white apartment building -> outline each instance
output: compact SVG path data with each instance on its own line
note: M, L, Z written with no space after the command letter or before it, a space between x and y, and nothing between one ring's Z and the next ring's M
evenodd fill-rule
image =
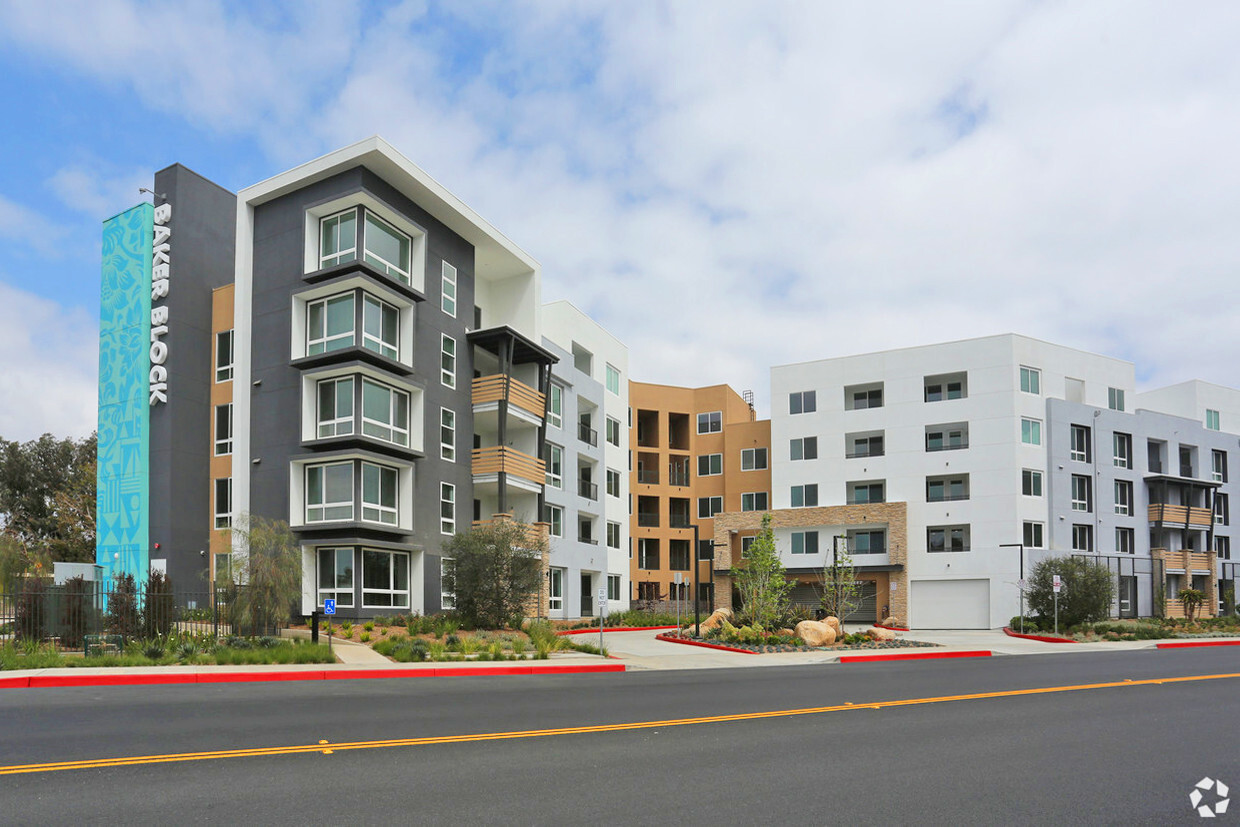
M560 360L553 365L548 401L547 428L543 457L547 471L543 519L549 524L550 562L547 587L549 615L554 619L598 616L600 589L606 595L607 611L625 611L629 606L629 575L628 370L628 350L621 342L566 300L543 305L543 346Z
M1113 569L1119 588L1114 613L1125 616L1154 614L1164 596L1173 615L1177 590L1183 583L1213 589L1214 599L1224 601L1219 582L1234 583L1236 573L1230 561L1228 454L1240 445L1233 434L1240 417L1240 392L1196 382L1137 395L1132 363L1010 334L772 367L772 494L775 509L881 502L907 502L908 622L917 628L997 628L1018 612L1022 553L1026 574L1034 561L1049 554L1090 554ZM850 550L857 566L888 551L882 531L853 536ZM819 554L830 555L831 543L822 543ZM1165 410L1134 410L1137 403Z

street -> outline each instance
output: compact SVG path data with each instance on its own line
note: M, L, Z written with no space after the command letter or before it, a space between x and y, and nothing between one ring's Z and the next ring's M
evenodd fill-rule
M146 823L207 823L241 818L258 823L728 823L1190 823L1200 820L1187 801L1192 786L1205 776L1240 785L1236 740L1240 715L1240 657L1230 647L955 660L542 677L441 678L257 684L8 690L0 694L0 822L63 823L85 819ZM19 773L14 767L63 763Z

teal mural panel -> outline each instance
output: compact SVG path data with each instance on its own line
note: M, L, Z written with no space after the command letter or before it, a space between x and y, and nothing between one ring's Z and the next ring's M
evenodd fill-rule
M153 205L141 204L103 223L99 375L97 477L97 537L96 560L109 578L120 572L132 574L139 583L144 582L149 570L149 354L153 220Z

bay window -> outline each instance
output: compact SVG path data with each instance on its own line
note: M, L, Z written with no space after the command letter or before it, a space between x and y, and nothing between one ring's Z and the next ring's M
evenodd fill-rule
M403 446L409 445L409 394L368 379L362 379L362 434Z
M307 466L305 470L305 488L306 522L318 522L344 520L352 520L354 515L353 492L353 462L342 462L328 464Z
M354 413L353 377L324 380L318 383L317 418L317 438L325 438L352 434Z
M397 524L397 507L398 473L394 468L368 463L361 463L362 479L362 519L392 525Z
M307 303L307 355L315 355L338 350L353 346L355 342L354 330L355 328L354 297L353 293L349 293Z
M363 576L362 591L364 607L405 608L409 607L409 555L403 552L368 549L362 549Z

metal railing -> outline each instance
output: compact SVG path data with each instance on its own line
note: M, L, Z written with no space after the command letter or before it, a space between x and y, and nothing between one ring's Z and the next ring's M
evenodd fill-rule
M579 422L578 429L578 436L581 441L585 442L592 447L597 446L597 431L584 422Z
M584 480L579 480L578 489L579 495L593 501L598 500L598 488L597 484Z

